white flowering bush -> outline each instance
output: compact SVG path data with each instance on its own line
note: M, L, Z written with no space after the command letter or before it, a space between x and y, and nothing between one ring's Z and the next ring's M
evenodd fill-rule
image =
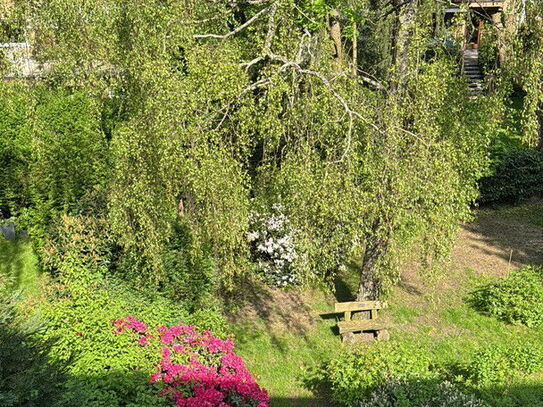
M279 204L274 204L269 213L264 213L252 211L250 215L250 230L248 234L248 239L251 245L253 257L265 280L268 284L279 287L284 287L299 284L299 279L295 270L294 263L298 256L294 243L294 230L284 212L284 207Z

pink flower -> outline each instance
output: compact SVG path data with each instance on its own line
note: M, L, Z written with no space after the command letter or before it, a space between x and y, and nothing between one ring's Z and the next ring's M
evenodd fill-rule
M242 358L233 352L234 342L230 339L223 339L216 337L209 331L197 332L194 326L179 324L170 327L162 326L156 328L158 341L162 346L149 349L161 349L157 356L156 371L151 374L149 381L159 387L159 395L167 397L178 407L230 407L234 406L253 407L268 407L269 399L267 392L259 386L245 366ZM138 345L147 346L156 338L147 332L147 326L133 317L129 316L112 322L116 328L114 335L125 331L136 335ZM237 400L232 405L231 400Z

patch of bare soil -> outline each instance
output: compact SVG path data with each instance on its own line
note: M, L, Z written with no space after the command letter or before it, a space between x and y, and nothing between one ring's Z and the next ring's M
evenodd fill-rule
M470 268L478 273L488 275L502 275L513 269L528 264L536 264L543 263L543 228L526 223L518 219L500 219L490 211L482 211L477 220L464 226L460 233L452 256L452 260L455 267L463 269Z

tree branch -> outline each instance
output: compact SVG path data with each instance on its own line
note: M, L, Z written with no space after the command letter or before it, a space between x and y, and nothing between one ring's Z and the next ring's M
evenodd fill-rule
M227 33L222 35L216 34L197 34L192 37L198 39L209 38L222 39L226 39L242 31L249 26L267 12L273 10L274 8L276 9L278 1L277 1L266 7L261 10L243 24L231 31Z

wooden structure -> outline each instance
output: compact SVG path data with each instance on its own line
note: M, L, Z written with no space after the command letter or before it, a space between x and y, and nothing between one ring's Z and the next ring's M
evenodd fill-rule
M373 340L389 340L389 335L386 324L378 318L378 311L387 307L387 303L378 301L363 301L361 302L348 302L336 303L334 313L342 315L337 324L343 342L349 342Z

